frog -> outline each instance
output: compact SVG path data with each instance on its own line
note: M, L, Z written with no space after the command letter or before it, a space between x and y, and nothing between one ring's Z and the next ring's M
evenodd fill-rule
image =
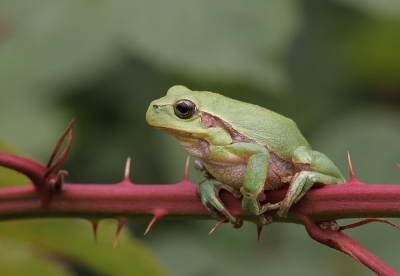
M241 210L259 217L262 225L271 224L271 215L265 216L266 211L276 210L279 218L285 219L292 205L301 200L311 187L326 185L344 184L346 180L333 162L324 154L312 149L293 120L258 105L242 102L216 93L205 91L193 91L182 85L177 85L170 88L165 96L151 102L146 114L147 123L157 129L174 136L187 153L197 158L195 166L199 173L199 183L197 191L202 203L209 214L217 220L227 220L236 228L240 228L243 223L242 219L232 213L222 201L219 195L222 188L241 200ZM266 192L281 189L286 187L287 191L283 199L275 203L266 202Z

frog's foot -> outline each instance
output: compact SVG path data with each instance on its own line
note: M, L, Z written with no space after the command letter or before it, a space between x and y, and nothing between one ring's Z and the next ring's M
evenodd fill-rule
M273 217L269 215L265 215L265 211L266 212L270 210L275 210L280 208L281 204L281 202L279 202L274 204L268 203L265 204L260 206L260 219L263 224L269 224L273 222Z
M242 197L242 194L238 190L226 185L222 184L211 175L200 161L196 160L194 163L195 167L199 174L200 183L197 190L197 194L201 200L208 213L214 218L220 221L224 216L232 223L233 227L238 228L242 226L243 222L238 218L232 215L223 203L219 197L219 193L221 189L226 190L232 194L237 198Z
M210 215L215 219L220 220L225 217L229 220L234 228L239 228L243 225L243 221L230 213L230 212L222 202L219 196L219 190L224 189L231 192L231 188L227 186L222 184L216 180L208 180L201 183L198 188L198 194L199 194L203 204ZM233 191L234 196L238 195L237 191Z
M266 194L262 193L255 197L245 193L242 200L242 209L259 216L260 220L263 225L265 225L269 224L273 222L273 217L270 215L266 215L265 212L272 209L276 209L280 207L275 208L271 208L272 204L270 203L260 205L260 201L265 201L265 195Z

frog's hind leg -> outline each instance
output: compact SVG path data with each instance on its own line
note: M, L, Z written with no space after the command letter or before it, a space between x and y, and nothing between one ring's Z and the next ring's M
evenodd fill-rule
M321 153L305 147L300 147L294 152L293 161L298 172L294 176L290 184L285 198L275 206L271 205L269 209L271 209L279 207L278 215L282 218L285 218L289 209L292 205L300 200L313 185L318 184L322 185L339 184L344 183L345 180L340 172L328 157Z
M296 174L291 183L289 187L285 197L279 204L279 210L277 213L280 218L285 218L289 209L293 204L298 202L306 193L309 189L317 183L328 184L337 184L341 182L339 178L334 177L317 172L309 171L303 171L297 174ZM272 209L272 204L269 209Z

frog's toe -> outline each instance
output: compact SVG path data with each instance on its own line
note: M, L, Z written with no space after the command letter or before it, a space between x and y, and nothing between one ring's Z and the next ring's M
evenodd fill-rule
M282 205L278 211L277 214L280 218L285 219L287 216L288 210L289 212L289 208L288 206L284 206Z
M233 227L237 229L242 227L243 223L244 222L240 219L238 218L237 217L235 222L231 222Z
M236 191L227 186L222 184L213 178L212 180L208 180L201 182L197 190L197 195L200 197L203 204L209 214L214 218L220 221L221 219L225 217L232 223L233 227L238 228L242 226L242 221L238 218L230 213L226 206L224 204L219 197L219 191L222 189L226 189L230 192L234 192Z
M223 216L224 214L225 216L229 221L232 225L233 227L237 229L242 227L243 223L243 221L239 218L235 216L234 216L227 211L222 212Z
M206 210L209 214L210 216L219 221L220 220L224 217L225 217L222 213L217 210L208 200L206 200L204 205Z
M270 210L274 210L279 209L277 213L277 215L281 218L286 218L288 212L290 207L290 205L284 203L287 203L284 201L280 201L282 202L274 203L275 204L267 203L265 204L260 207L260 217L263 222L263 220L261 217L264 213Z
M265 225L269 224L273 222L273 217L270 215L260 214L259 216L261 221L263 225Z
M285 219L287 216L287 214L291 206L292 205L287 204L287 202L283 201L279 202L274 204L268 203L265 204L260 207L260 217L263 222L263 220L261 217L264 213L270 210L274 210L279 209L277 213L277 214L280 218Z
M236 190L232 190L231 192L234 197L237 198L241 198L242 196L243 195L239 192L241 191Z
M266 212L266 211L278 209L281 207L281 202L277 202L279 203L270 204L272 203L267 203L261 206L260 207L260 212L258 213L262 214Z
M239 228L243 225L243 221L235 216L232 215L227 209L223 209L220 211L215 208L208 200L206 200L204 205L207 211L210 215L210 216L219 221L225 217L227 218L227 222L229 221L232 225L235 228Z
M259 212L260 219L263 224L268 224L272 222L273 222L273 217L269 215L265 215L265 211L266 212L270 210L274 210L279 209L278 213L279 217L283 218L279 214L279 212L286 208L282 208L282 201L277 203L271 204L272 203L267 203L261 206L260 207L260 214ZM287 213L288 207L285 213L284 212L285 218Z

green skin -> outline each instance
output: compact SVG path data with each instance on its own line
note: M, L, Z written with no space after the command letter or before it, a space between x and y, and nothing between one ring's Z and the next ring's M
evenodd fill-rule
M234 100L215 93L192 91L183 86L175 86L169 89L166 96L152 102L147 110L146 119L150 125L167 133L174 135L185 150L190 154L198 158L195 163L200 176L200 181L198 190L203 204L209 213L216 219L221 219L224 215L237 229L242 225L242 221L230 213L218 196L219 190L225 189L237 197L242 197L242 209L260 216L261 223L266 224L271 222L270 218L263 215L265 211L279 209L277 213L281 218L285 218L291 206L300 200L313 185L334 184L343 184L345 180L341 173L329 158L317 151L313 151L292 120L259 106ZM285 198L280 202L273 204L265 202L265 192L283 188L285 184L289 185Z

